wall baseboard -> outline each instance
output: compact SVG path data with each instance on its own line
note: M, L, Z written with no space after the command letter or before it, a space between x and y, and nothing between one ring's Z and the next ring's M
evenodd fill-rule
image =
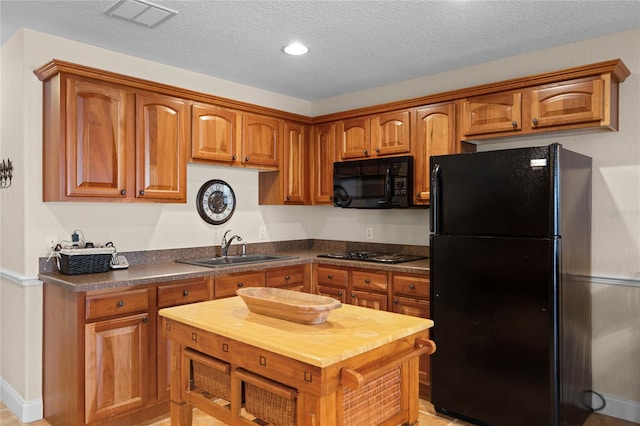
M640 402L628 400L605 394L601 394L606 404L604 408L597 413L609 416L640 424ZM600 397L594 394L592 400L592 406L595 408L602 406L602 401Z
M43 419L43 400L40 398L30 401L26 401L7 383L0 377L0 399L14 414L22 423L28 423Z

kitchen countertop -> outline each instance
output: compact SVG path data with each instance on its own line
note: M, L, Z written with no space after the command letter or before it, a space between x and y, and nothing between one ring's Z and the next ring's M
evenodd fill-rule
M327 250L311 249L301 249L299 250L287 250L268 253L279 255L296 257L292 259L285 259L273 261L211 268L175 262L173 261L158 263L132 265L125 269L99 273L72 275L67 275L56 271L50 272L41 272L38 277L41 281L65 287L74 292L90 291L118 287L125 287L207 276L229 275L234 273L262 271L266 269L300 265L310 263L357 268L420 274L428 274L429 268L429 259L423 259L415 261L396 264L388 264L339 259L317 258L318 254L326 254Z
M344 304L338 309L332 311L325 323L315 325L301 324L250 312L241 297L233 297L162 309L158 312L162 316L222 336L267 350L314 366L325 367L353 357L386 344L425 330L433 326L431 320Z

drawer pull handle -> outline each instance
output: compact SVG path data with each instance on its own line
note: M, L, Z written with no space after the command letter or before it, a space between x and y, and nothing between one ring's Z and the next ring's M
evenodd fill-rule
M123 307L124 306L124 302L123 300L119 300L117 303L118 308L119 307Z
M327 277L329 279L333 279L333 275L332 274L328 274Z
M238 282L237 285L238 287L242 287L245 285L241 282Z
M140 190L139 192L141 196L144 196L145 195L145 191L144 190Z
M364 282L364 283L369 284L370 282L370 280L369 279L365 279Z
M410 284L409 283L408 288L412 290L415 289L415 285L414 284Z
M343 294L343 293L340 289L337 294L339 295L337 296L342 296Z
M189 292L188 290L184 290L183 292L183 296L185 297L189 296Z
M144 323L148 323L148 317L144 317L142 321Z
M286 280L290 280L290 276L288 275L287 275L283 278Z
M124 189L123 188L120 192L120 194L124 196L125 194L126 196L126 190Z
M354 300L356 297L355 293L352 293L351 296Z

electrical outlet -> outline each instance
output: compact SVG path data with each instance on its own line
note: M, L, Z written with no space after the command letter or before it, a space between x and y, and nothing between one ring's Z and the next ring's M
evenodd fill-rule
M259 238L260 240L264 240L267 238L266 235L266 227L264 226L259 226Z
M56 246L58 243L58 238L56 237L51 237L51 236L46 238L46 242L48 247L53 250Z
M369 240L373 239L373 228L371 227L366 227L366 239L370 239Z

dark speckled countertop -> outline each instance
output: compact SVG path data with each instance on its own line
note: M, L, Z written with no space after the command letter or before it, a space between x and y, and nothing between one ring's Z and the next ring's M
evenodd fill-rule
M267 253L295 257L272 261L211 268L175 262L175 259L215 256L217 251L213 247L202 248L121 253L127 257L130 265L128 269L117 270L101 273L70 275L63 274L52 268L51 263L41 258L39 279L44 282L65 287L76 292L96 290L108 288L133 286L206 276L225 275L242 272L247 272L312 263L359 268L391 271L420 274L429 274L429 260L425 259L397 264L387 264L340 259L318 258L319 254L343 251L361 251L398 252L428 256L428 247L356 243L313 240L250 244L247 248L247 253Z

